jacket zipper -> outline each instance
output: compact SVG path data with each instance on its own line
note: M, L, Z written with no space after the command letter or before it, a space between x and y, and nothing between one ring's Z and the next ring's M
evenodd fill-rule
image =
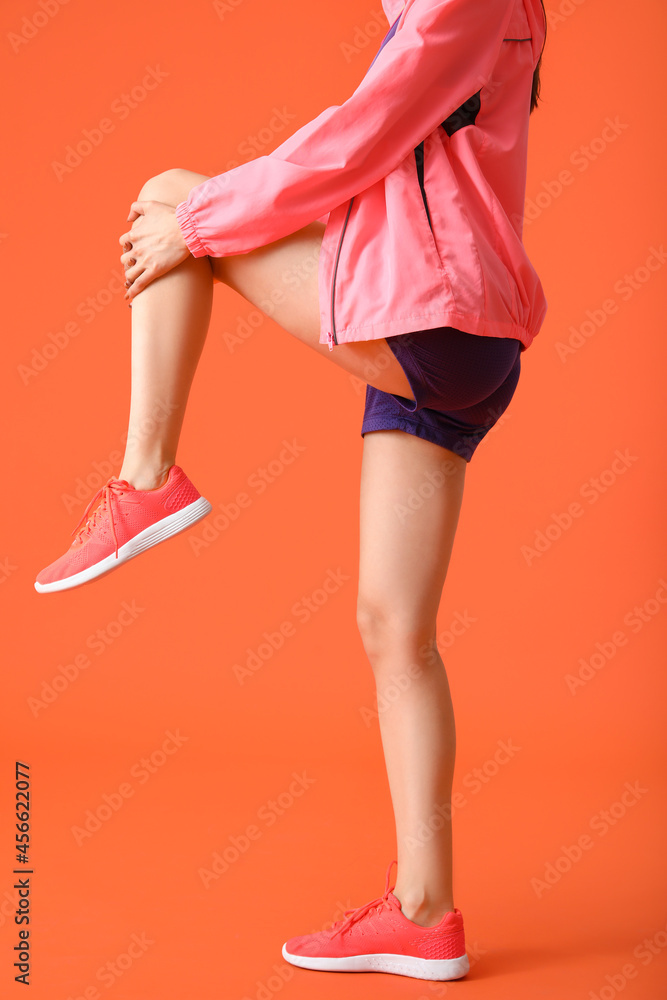
M331 329L328 336L329 344L329 350L333 350L334 344L338 344L335 331L334 304L335 287L336 275L343 238L350 214L354 197L350 199L350 203L339 240L335 262L332 281L331 302Z

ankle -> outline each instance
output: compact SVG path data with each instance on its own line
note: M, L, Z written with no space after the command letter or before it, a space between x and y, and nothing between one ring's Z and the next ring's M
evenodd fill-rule
M455 908L451 898L435 901L423 896L416 896L394 890L393 894L400 900L402 913L411 921L422 926L433 926L439 923L447 912L453 912Z
M118 479L127 481L135 490L151 490L159 487L164 484L173 462L160 464L129 462L125 461L118 475Z

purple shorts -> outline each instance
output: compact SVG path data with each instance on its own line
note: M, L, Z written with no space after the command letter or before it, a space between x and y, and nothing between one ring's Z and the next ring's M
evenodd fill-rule
M414 401L400 395L387 393L368 384L361 434L382 429L399 429L423 438L454 452L469 462L478 444L491 429L508 406L518 383L522 342L517 339L468 334L450 326L386 337L387 342L404 371L415 397Z

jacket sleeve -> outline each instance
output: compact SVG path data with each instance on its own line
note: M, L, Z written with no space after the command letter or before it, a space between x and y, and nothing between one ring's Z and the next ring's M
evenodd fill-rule
M403 22L379 54L355 91L342 105L332 105L270 152L200 183L175 210L187 246L195 257L241 254L289 235L348 200L391 172L436 127L487 82L495 64L516 2L510 0L443 0L408 0Z

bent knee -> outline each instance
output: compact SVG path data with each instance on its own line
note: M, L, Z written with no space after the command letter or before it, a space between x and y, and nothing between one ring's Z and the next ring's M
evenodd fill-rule
M149 200L158 201L173 205L175 207L186 198L191 188L202 181L206 177L183 168L170 168L151 177L145 182L140 191L137 200Z

